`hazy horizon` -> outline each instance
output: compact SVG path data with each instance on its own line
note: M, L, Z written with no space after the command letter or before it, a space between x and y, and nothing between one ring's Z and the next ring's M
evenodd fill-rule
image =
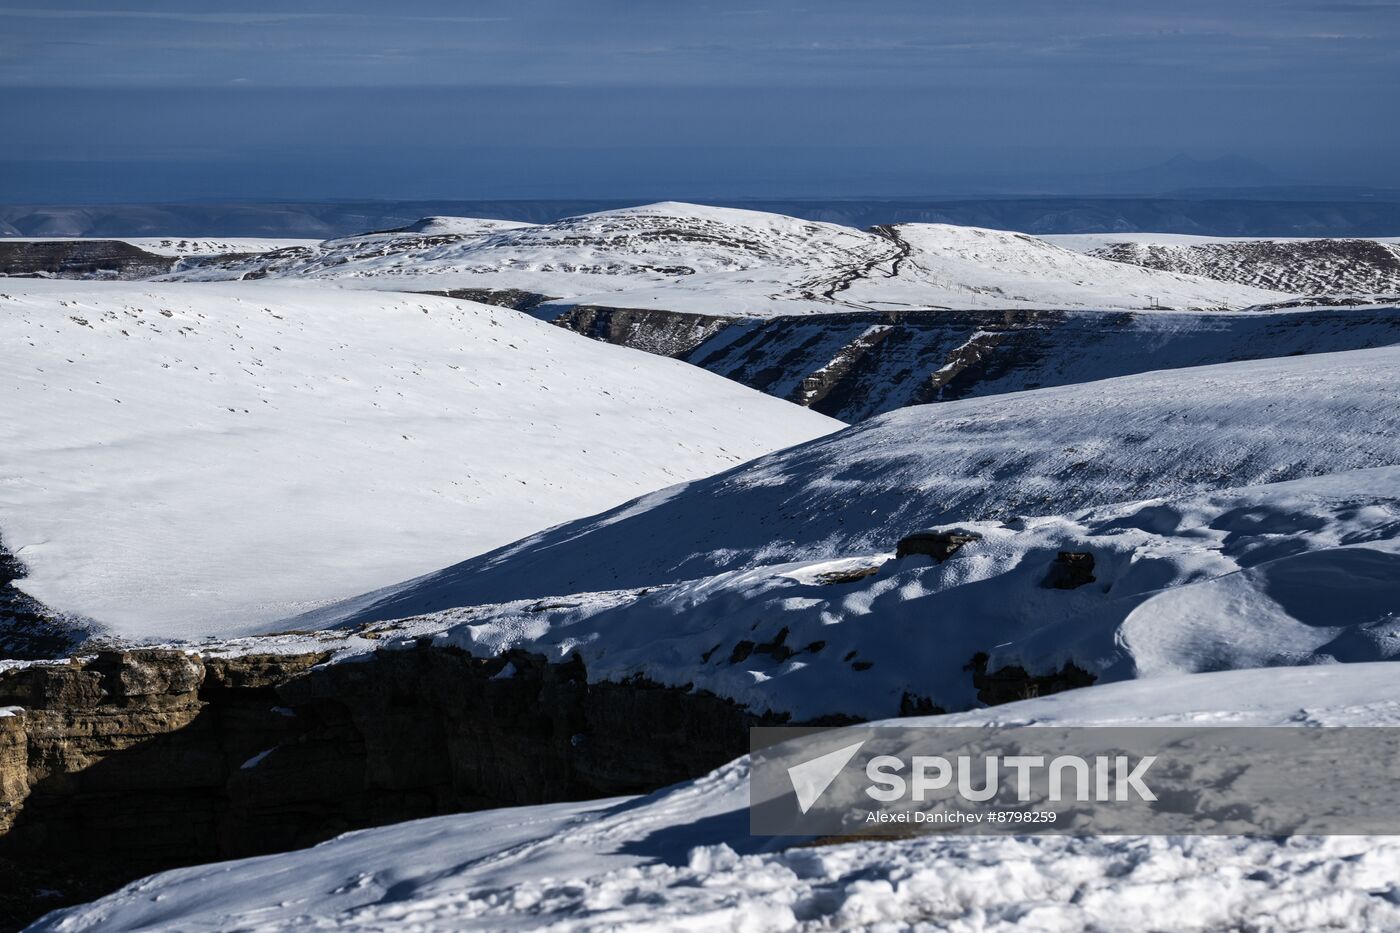
M905 0L858 6L831 1L646 5L615 0L485 0L471 4L418 0L386 10L374 3L290 0L273 9L231 11L221 3L130 0L122 6L72 0L59 7L0 7L0 110L10 143L0 163L0 200L11 202L243 199L936 197L981 194L1151 194L1180 188L1291 185L1400 188L1400 124L1389 118L1400 68L1400 3L1390 0L1148 4L1091 0L1065 10L1023 0L928 4Z

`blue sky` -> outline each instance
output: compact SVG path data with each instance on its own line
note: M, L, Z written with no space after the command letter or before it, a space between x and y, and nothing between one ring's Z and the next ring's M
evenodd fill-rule
M208 3L55 0L0 8L0 117L8 142L0 162L0 198L8 200L228 197L676 197L930 195L979 190L1048 190L1186 155L1254 159L1282 182L1400 187L1400 0L1158 0L925 0L921 2L691 2L576 0L309 3L292 0L247 8Z

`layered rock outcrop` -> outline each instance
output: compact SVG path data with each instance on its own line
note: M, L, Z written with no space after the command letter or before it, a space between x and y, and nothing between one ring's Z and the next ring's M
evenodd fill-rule
M0 276L17 276L67 278L141 279L170 272L178 259L151 253L129 243L116 240L51 240L47 241L0 241Z
M712 695L645 683L589 684L578 660L557 664L519 653L484 661L450 649L421 645L330 665L324 653L207 657L166 649L103 652L89 658L24 667L0 673L0 817L0 925L15 925L65 902L86 899L158 869L306 846L348 830L441 813L641 792L706 772L746 751L747 727L764 721Z
M681 359L756 389L851 423L902 407L1069 384L1152 371L1245 360L1393 345L1400 337L1400 310L1395 307L1334 307L1299 313L1287 307L1216 313L913 309L782 316L758 319L578 305L550 319L556 324L596 339ZM1326 304L1318 298L1303 304Z

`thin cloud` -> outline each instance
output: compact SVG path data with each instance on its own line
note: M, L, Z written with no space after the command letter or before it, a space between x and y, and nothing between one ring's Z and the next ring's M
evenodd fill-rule
M481 23L508 22L510 17L424 16L380 14L298 12L275 12L205 13L174 11L115 10L66 10L31 8L0 7L0 15L36 19L78 20L87 19L121 19L154 20L225 25L259 25L271 23L300 21L395 20L422 22Z

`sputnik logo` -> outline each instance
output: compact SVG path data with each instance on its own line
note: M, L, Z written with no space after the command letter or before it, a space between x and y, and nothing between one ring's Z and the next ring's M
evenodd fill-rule
M787 769L802 813L806 814L865 743L863 740L790 767Z

